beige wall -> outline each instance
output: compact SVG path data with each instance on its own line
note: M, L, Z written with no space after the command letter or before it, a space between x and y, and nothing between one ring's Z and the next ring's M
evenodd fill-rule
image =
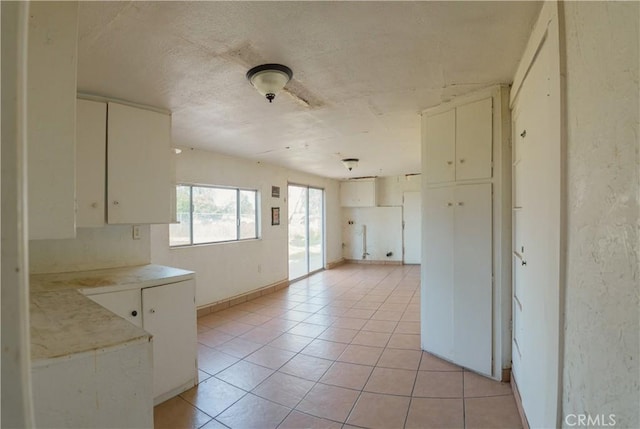
M151 262L192 270L196 271L196 304L201 306L287 280L288 276L287 183L310 185L325 189L326 225L326 263L339 261L342 257L340 227L339 187L336 181L249 160L227 156L208 151L185 149L176 159L176 178L178 183L205 184L259 189L261 197L261 238L257 240L175 248L169 248L169 227L165 225L151 226ZM281 207L281 226L270 225L271 207ZM271 186L280 186L280 198L271 198Z
M566 52L566 131L567 135L566 196L567 238L563 390L562 401L565 427L572 423L565 420L571 414L588 414L594 417L615 415L616 428L640 428L639 277L638 273L639 117L638 98L639 4L635 2L562 2L560 14L564 15Z

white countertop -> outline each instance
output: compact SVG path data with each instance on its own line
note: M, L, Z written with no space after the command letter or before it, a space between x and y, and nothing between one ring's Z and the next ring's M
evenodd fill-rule
M51 274L38 274L30 276L31 292L30 312L31 352L32 365L45 365L56 359L67 359L77 354L92 353L143 341L150 341L152 335L111 312L83 295L147 287L178 282L193 278L194 272L165 266L149 264L141 266Z

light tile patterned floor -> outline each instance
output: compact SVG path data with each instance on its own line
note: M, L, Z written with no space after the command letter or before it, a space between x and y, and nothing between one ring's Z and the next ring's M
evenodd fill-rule
M521 428L520 422L510 385L489 380L421 351L419 332L419 266L345 265L329 271L324 271L292 284L289 288L198 319L200 385L157 406L154 411L155 428L232 428L236 429L301 428Z

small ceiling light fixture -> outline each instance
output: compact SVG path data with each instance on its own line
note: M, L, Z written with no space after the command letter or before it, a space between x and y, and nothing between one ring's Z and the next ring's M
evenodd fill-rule
M342 159L342 162L345 167L350 171L358 165L359 159L355 158L344 158L346 159Z
M268 99L270 103L272 102L278 92L283 89L285 85L289 82L293 75L292 71L289 67L279 64L264 64L252 68L247 72L246 76L250 83L264 96Z

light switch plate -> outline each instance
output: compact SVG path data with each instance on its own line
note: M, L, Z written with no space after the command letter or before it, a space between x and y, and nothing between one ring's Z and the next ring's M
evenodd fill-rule
M141 239L140 232L140 226L138 225L133 225L132 228L132 236L133 240L139 240Z

